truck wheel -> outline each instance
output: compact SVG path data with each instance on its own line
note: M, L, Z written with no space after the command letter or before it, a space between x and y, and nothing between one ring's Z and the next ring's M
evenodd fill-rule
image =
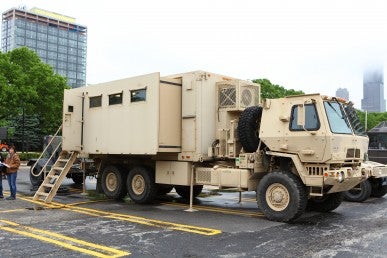
M307 194L304 186L301 180L295 175L289 172L271 172L263 177L257 187L257 202L258 206L264 214L269 220L284 222L295 220L304 212L307 204Z
M342 192L338 192L338 193L327 194L327 195L320 197L316 197L309 199L307 206L307 210L321 212L329 212L339 207L342 202L343 198L343 196Z
M32 172L34 172L36 175L41 169L42 168L38 166L40 165L36 165L33 171L32 170L31 171L32 167L31 165L29 176L30 174L30 181L32 185L33 189L34 189L40 186L44 179L44 173L42 172L39 176L35 176Z
M133 167L130 171L126 182L129 196L134 202L142 204L144 203L148 203L152 202L158 191L158 187L155 183L154 172L144 167Z
M369 180L367 180L360 183L360 184L356 186L352 189L343 193L344 198L346 201L357 202L362 202L366 200L370 197L372 189L371 182L370 184Z
M253 106L245 109L241 114L239 118L238 127L237 129L239 140L245 152L254 152L257 150L259 142L259 130L262 113L262 108L258 106Z
M157 195L160 196L166 195L167 193L171 192L171 191L173 188L173 186L169 185L165 185L161 184L159 185L158 186L158 190Z
M122 199L127 194L126 183L125 185L126 174L117 167L115 166L108 166L103 169L101 180L101 185L103 193L109 198L112 199Z
M77 184L83 184L83 174L74 174L72 175L71 176L71 177L74 183Z
M383 179L376 179L375 181L374 179L374 184L372 184L371 196L373 197L380 198L384 196L387 192L387 185L382 185L383 181Z
M178 194L183 198L189 200L190 198L190 186L175 186L175 189ZM193 198L195 198L200 195L201 191L202 193L203 185L194 185L193 188Z

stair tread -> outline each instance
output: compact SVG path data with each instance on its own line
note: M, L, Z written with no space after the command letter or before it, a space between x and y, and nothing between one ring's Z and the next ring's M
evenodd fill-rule
M43 183L42 185L46 187L51 187L51 188L55 186L55 184L47 183Z
M37 191L35 194L36 195L44 196L48 196L49 194L49 193Z

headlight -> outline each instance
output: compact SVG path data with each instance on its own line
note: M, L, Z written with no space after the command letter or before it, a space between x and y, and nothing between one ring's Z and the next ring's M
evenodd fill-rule
M344 171L343 173L342 171L338 173L338 182L341 183L344 181Z

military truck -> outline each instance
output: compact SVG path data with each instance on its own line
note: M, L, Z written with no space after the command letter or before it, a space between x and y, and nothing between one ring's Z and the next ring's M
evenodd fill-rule
M366 132L364 127L360 122L352 103L347 104L349 105L345 105L345 110L349 118L349 120L356 134L361 135L368 135L369 141L368 154L365 163L371 170L371 172L368 179L355 186L354 188L348 191L344 192L344 199L347 201L358 202L362 202L366 200L370 197L382 198L387 192L387 123L383 122L378 125L367 132Z
M294 221L307 209L323 212L334 210L342 203L342 191L347 191L366 179L371 171L362 162L368 146L368 138L355 134L343 109L344 101L318 94L312 94L260 101L260 85L247 81L203 71L197 71L161 77L159 72L75 89L65 90L63 114L63 150L94 160L98 173L98 184L107 197L117 199L129 196L135 203L149 203L156 197L169 191L174 187L177 193L185 198L197 197L205 184L223 188L234 188L240 191L256 191L257 205L268 219L278 221Z

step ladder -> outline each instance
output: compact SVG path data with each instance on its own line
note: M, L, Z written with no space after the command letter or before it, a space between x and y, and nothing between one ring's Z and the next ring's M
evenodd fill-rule
M52 167L42 183L34 195L33 200L39 201L41 200L46 203L50 203L55 196L59 188L76 159L79 152L73 151L74 152L61 151L60 155Z

